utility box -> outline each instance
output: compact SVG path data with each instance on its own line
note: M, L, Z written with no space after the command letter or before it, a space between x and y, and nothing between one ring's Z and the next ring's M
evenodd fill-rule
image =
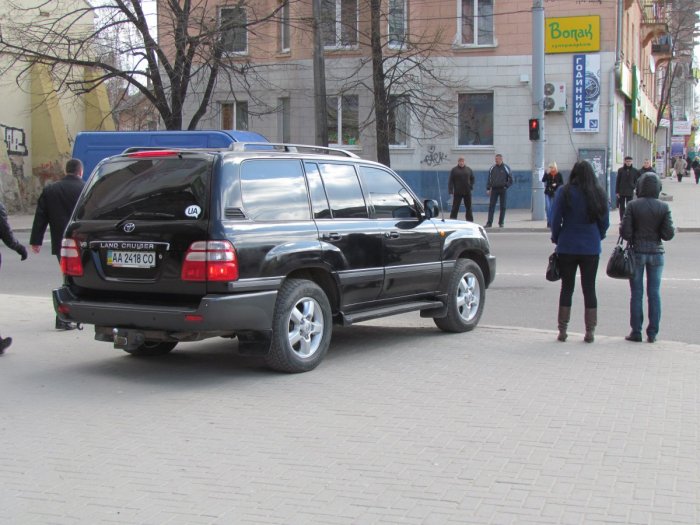
M566 101L566 83L562 81L550 81L545 83L544 92L545 97L544 100L544 110L548 112L562 112L566 111L567 104Z

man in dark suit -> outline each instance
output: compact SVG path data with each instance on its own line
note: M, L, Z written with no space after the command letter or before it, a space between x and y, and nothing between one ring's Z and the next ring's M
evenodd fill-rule
M615 187L615 191L618 202L620 221L622 221L627 204L633 199L635 190L640 173L637 169L633 167L633 160L631 156L626 156L624 160L624 165L618 169Z
M450 219L456 219L462 200L464 203L466 212L465 217L467 221L473 222L472 205L472 192L475 180L472 169L465 165L465 160L463 156L458 159L458 165L451 170L448 180L448 188L449 194L453 195L452 207L450 215Z
M83 172L83 166L81 161L77 159L71 159L66 164L64 177L58 181L45 186L38 200L30 238L30 244L34 253L40 253L41 247L47 226L50 226L51 242L51 253L57 257L60 263L61 243L65 230L84 185L82 178ZM71 329L75 327L71 324L63 322L56 317L56 329Z

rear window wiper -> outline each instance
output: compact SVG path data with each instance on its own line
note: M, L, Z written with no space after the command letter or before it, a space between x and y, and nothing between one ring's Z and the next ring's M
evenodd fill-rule
M128 214L124 217L119 219L117 226L124 222L128 220L137 218L144 219L174 219L178 217L174 214L165 212L149 211L136 211Z

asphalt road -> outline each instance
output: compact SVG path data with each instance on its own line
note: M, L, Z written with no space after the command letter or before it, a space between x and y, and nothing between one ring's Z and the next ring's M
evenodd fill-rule
M553 248L547 233L500 232L496 231L490 237L493 252L497 257L497 279L487 293L487 303L482 323L495 326L511 326L555 330L559 283L549 283L543 278L547 259ZM697 270L700 259L700 233L679 233L674 240L666 243L667 254L662 285L662 319L659 337L682 342L700 344L700 332L696 325L700 311L700 277ZM31 253L28 260L21 262L16 254L2 246L3 265L0 275L0 292L14 295L47 296L61 281L59 267L47 244L39 255ZM611 236L605 240L597 284L599 303L599 333L612 336L626 335L629 331L628 316L629 286L627 282L608 278L604 272L604 265L617 237ZM583 299L577 284L570 330L583 332ZM19 234L20 241L27 242L27 235ZM405 318L412 318L414 314L407 314Z
M493 253L498 257L497 278L487 293L487 305L481 323L497 326L513 326L555 330L560 283L551 283L543 279L548 257L554 247L547 233L497 233L490 235ZM659 338L695 344L700 343L700 331L697 324L700 312L700 275L697 270L700 259L700 233L679 233L672 241L665 243L666 253L662 287L662 318ZM597 281L597 290L599 309L597 332L604 335L623 336L629 333L629 285L627 281L611 279L605 275L605 264L618 237L610 236L604 241ZM578 281L574 297L570 330L583 332L583 299Z

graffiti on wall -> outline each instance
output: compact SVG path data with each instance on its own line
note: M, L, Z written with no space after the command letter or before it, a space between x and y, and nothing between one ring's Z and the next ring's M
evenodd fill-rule
M15 155L28 156L28 149L26 143L26 137L25 132L23 129L6 126L0 123L0 132L7 148L8 155Z
M444 161L448 159L448 155L443 152L436 151L436 145L432 145L428 147L428 152L421 161L421 164L426 164L431 167L439 166Z

